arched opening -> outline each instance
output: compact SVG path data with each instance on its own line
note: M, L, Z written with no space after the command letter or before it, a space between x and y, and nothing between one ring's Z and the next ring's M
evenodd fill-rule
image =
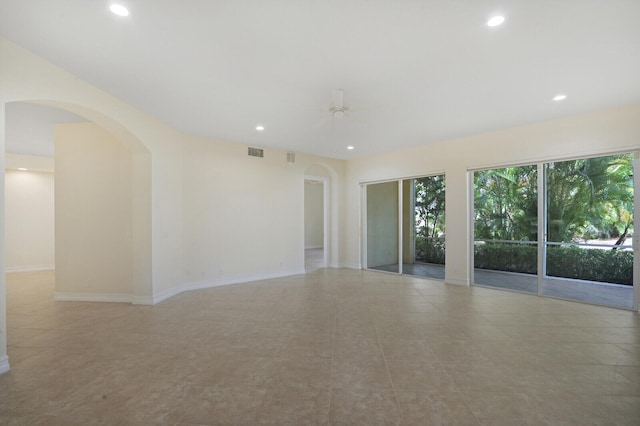
M6 129L12 128L12 110L17 107L29 112L29 107L56 112L61 116L74 114L80 119L58 125L55 137L51 134L51 145L56 139L56 156L48 161L59 168L55 186L55 266L57 271L56 300L120 301L147 304L152 303L151 260L151 154L134 134L110 118L96 111L77 105L62 102L30 100L5 104ZM112 271L119 269L123 271L114 281ZM105 277L112 277L110 283ZM53 145L49 149L53 155ZM11 141L7 141L10 150Z

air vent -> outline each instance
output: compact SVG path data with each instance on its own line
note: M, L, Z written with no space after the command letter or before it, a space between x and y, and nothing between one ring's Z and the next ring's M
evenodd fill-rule
M291 152L287 152L287 162L292 164L295 163L295 153Z
M263 158L264 156L264 150L259 148L248 147L248 155L250 156Z

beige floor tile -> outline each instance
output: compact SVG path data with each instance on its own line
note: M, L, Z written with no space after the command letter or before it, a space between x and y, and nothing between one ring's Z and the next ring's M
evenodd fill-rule
M462 333L472 341L493 341L506 342L511 341L514 339L505 333L497 327L492 325L473 325L462 326L458 327Z
M513 357L509 359L502 357L502 361L508 364L524 364L528 365L532 368L541 368L550 364L575 364L579 365L588 364L600 364L597 360L576 348L571 344L556 343L545 345L541 345L537 343L528 342L518 347L519 355Z
M482 361L476 361L457 363L443 363L445 370L449 375L460 392L479 392L483 391L490 392L517 392L517 386L515 382L503 372L499 365L490 361L480 360Z
M580 425L597 425L636 426L640 417L640 397L619 396L548 394L539 397L543 400L543 407L546 417L550 419L550 424L563 426Z
M632 396L640 396L637 385L624 377L617 373L614 367L603 365L550 364L542 368L545 372L554 379L549 382L547 387L549 391L559 393L566 392L574 394L601 395Z
M10 274L6 285L11 371L0 377L0 424L90 425L95 424L147 425L152 424L437 424L635 424L640 404L640 314L477 287L451 286L438 282L365 271L323 269L306 275L186 292L154 306L53 301L54 276L53 272Z
M333 388L374 389L392 389L392 385L386 364L382 361L365 362L361 361L350 361L335 360L332 366L331 379L331 385Z
M395 390L408 391L417 391L441 393L448 393L455 392L456 388L452 380L445 370L439 362L425 362L418 360L389 360L388 364L392 382Z
M376 390L365 390L340 389L332 391L329 418L331 425L401 425L401 416L394 395L392 391Z
M46 349L44 348L26 348L14 347L8 346L8 353L10 364L13 368L17 368L20 364L24 362L31 357L40 353Z
M444 343L455 342L457 343L463 341L470 341L467 335L461 330L453 326L447 325L448 326L425 327L421 330L420 337L425 339L431 343L435 344L438 346Z
M512 326L497 326L504 333L515 339L533 342L555 343L574 342L585 342L592 343L603 342L599 337L580 328L572 327L559 327L511 325ZM599 327L597 330L601 330Z
M608 343L625 344L640 344L640 326L636 327L593 327L589 328L583 327L582 330L586 333L595 337L600 341Z
M355 361L371 362L376 361L383 362L382 356L383 356L378 338L376 337L357 337L353 338L336 338L334 344L334 356L337 360L344 361L348 361L357 362Z
M183 409L184 413L180 421L181 424L205 425L255 425L260 407L266 394L266 390L249 386L219 387L205 387L199 396L184 401Z
M203 389L186 383L165 382L152 382L141 385L134 395L121 405L117 410L116 421L126 420L141 423L166 424L175 424L182 419L186 411L186 402L198 397L202 393Z
M330 394L329 388L325 389L298 387L289 388L285 386L274 389L268 389L258 410L258 414L256 420L256 424L277 425L327 425L329 420Z
M71 418L90 418L107 422L114 414L122 412L119 410L124 404L138 393L141 386L140 384L127 383L121 384L103 378L99 378L85 386L79 388L74 392L67 396L59 405L58 409L53 412L56 416Z
M478 393L464 393L463 395L474 415L482 425L508 426L513 425L554 425L547 417L541 400L535 397L520 393L502 393L480 392Z
M252 357L237 357L231 359L222 367L213 384L218 387L250 386L262 388L266 388L272 386L276 380L277 374L281 367L281 363L279 359L272 358Z
M305 389L310 388L325 389L329 389L331 378L331 359L323 357L297 356L291 353L288 357L274 358L264 358L252 366L251 376L249 383L254 386L271 389L278 388L283 388L292 389L296 388ZM234 364L231 362L223 367L224 370L231 368Z
M3 418L3 414L0 412L0 424L4 425L27 426L85 426L96 426L109 425L108 421L96 418L71 417L65 416L42 415L28 414L10 414L6 415L6 422Z
M599 363L607 365L623 365L640 366L640 350L635 352L625 349L623 345L618 345L606 343L574 343L566 345L566 346L582 353L598 361ZM633 348L633 345L625 345L629 348Z
M180 357L173 359L166 364L167 378L175 381L179 381L206 386L216 384L223 368L232 358L232 356L223 351L221 354L213 353L207 356Z
M483 361L488 359L477 347L474 343L468 340L450 340L448 341L434 342L432 346L432 351L438 360L442 362L455 363L461 363L475 361Z
M400 339L392 337L387 337L380 340L384 356L387 361L392 360L400 360L404 359L411 360L418 360L426 362L434 362L438 360L435 354L431 349L433 345L425 339Z
M404 425L426 425L441 426L454 425L467 426L477 425L478 422L466 404L462 396L458 392L444 393L397 391L396 393Z
M343 326L337 326L335 334L336 338L343 339L355 339L359 338L376 339L378 335L378 333L375 326L371 323L366 325L355 325L351 324Z

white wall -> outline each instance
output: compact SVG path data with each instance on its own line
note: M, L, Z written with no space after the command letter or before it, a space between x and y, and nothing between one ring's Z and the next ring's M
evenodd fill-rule
M55 161L56 179L55 183L56 283L56 300L131 301L133 268L132 233L133 210L132 155L120 142L102 128L92 123L62 124L55 127Z
M324 186L323 182L315 182L306 180L305 183L304 206L305 220L304 218L305 238L305 249L323 248L324 240L324 201Z
M7 329L6 306L6 270L5 266L6 262L5 243L0 243L0 373L1 374L9 370L10 367L7 352L7 339L6 335ZM5 170L5 139L4 135L5 121L5 103L0 101L0 170ZM5 211L5 177L4 173L0 173L0 211ZM0 242L6 241L6 230L4 221L0 221ZM0 95L3 91L3 87L2 78L0 78Z
M6 267L7 272L47 269L54 269L54 174L50 172L7 170L5 174L5 185Z
M506 165L601 154L617 151L630 151L640 148L640 103L627 106L468 137L349 161L346 168L345 207L346 213L343 237L344 263L357 264L360 258L360 236L358 230L361 212L359 183L363 182L425 175L446 172L446 241L447 253L445 279L449 283L467 284L469 280L469 250L470 232L468 220L469 205L467 169L499 165Z
M184 263L183 288L193 288L230 283L262 278L304 273L304 169L318 157L299 155L295 164L286 163L286 152L276 150L264 149L264 158L248 157L246 145L215 141L205 138L192 137L185 139L183 147L183 196L182 203L184 223L183 259ZM327 160L339 166L341 161Z

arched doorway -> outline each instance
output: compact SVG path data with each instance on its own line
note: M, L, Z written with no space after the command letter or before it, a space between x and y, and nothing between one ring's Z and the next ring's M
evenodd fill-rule
M71 132L77 138L86 137L87 141L79 145L86 155L95 139L107 140L120 154L119 165L126 178L123 182L128 187L118 195L124 197L127 207L124 211L112 202L113 207L119 208L119 215L124 219L126 231L118 230L120 239L114 239L114 244L128 246L124 249L128 273L122 275L118 289L84 287L87 289L75 290L73 286L56 290L59 300L79 300L124 301L134 303L151 304L153 299L151 277L151 158L149 152L135 135L118 123L97 111L77 105L62 102L33 100L5 103L5 110L9 111L16 106L28 107L29 105L53 111L72 113L82 118L71 124L65 124L67 133ZM91 188L91 179L85 179L78 170L83 170L94 177L94 182L104 183L112 188L103 190L103 194L112 194L115 180L114 169L104 168L105 158L96 158L93 165L87 164L87 158L67 150L68 164L75 162L79 167L67 167L75 170L73 176L66 176L66 181L84 184L84 194L91 194L98 188ZM95 241L97 237L88 231L78 238L77 234L86 230L81 229L77 219L68 216L65 224L59 210L56 219L56 233L57 243L65 239L79 251L94 259L104 257L106 253L100 253L102 245ZM77 207L81 215L81 205L94 210L84 216L94 216L94 223L81 224L109 235L110 231L106 223L110 217L108 200L98 194L93 195L93 199L67 188L65 198L56 202L57 211L62 205ZM63 270L77 270L83 267L83 261L76 255L57 253L56 266ZM11 114L5 114L7 128L11 127ZM85 247L77 247L78 242L83 243L82 237L88 240ZM105 206L96 206L96 200L105 201ZM61 177L56 182L56 186L65 179ZM99 275L101 271L95 271L91 274ZM106 251L114 253L118 249ZM74 234L78 241L73 241ZM69 278L64 282L69 285ZM105 265L104 261L96 263Z

